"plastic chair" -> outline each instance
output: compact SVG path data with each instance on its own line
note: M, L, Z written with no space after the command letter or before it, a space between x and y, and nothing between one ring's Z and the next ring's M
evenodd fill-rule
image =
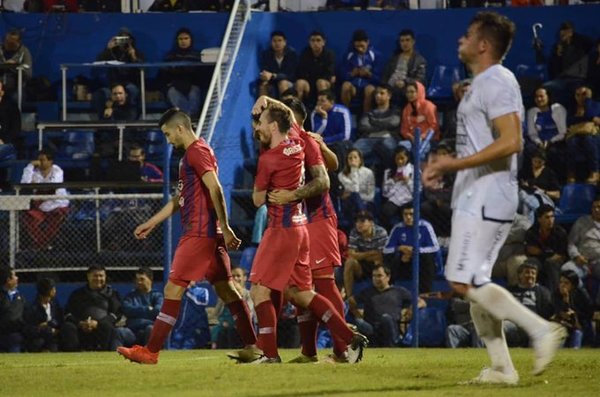
M562 188L561 195L556 213L556 221L559 223L573 223L581 216L590 214L593 201L596 195L596 188L594 185L586 184L567 184Z
M439 65L435 66L430 84L427 90L427 97L434 99L447 98L451 98L453 95L452 88L453 84L464 79L464 72L461 66L457 65L453 66L449 65Z
M56 157L59 159L78 160L89 159L94 151L95 150L94 137L94 131L72 131L67 133L63 143L58 150Z

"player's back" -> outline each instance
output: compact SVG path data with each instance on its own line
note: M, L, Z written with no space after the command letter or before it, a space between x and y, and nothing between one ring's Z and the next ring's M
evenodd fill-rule
M185 153L180 162L179 169L178 191L180 196L179 201L183 235L202 237L215 237L217 233L217 222L216 212L210 196L210 192L202 181L202 176L207 172L212 171L217 172L218 170L216 158L213 151L204 140L200 138L187 148Z

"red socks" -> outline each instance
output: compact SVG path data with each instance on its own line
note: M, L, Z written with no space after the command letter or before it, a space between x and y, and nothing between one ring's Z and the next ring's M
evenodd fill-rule
M344 319L344 305L342 297L337 287L333 278L318 278L313 280L315 287L315 291L330 301L337 312ZM333 343L333 351L337 356L341 356L347 349L347 343L338 337L332 335ZM316 344L316 338L315 340L315 346Z
M354 334L347 326L344 320L337 312L333 305L329 301L317 293L309 304L309 310L321 321L326 324L334 337L338 337L346 343L350 343Z
M246 304L243 300L239 300L226 304L231 313L235 321L237 331L241 339L245 346L256 344L256 335L254 330L250 313Z
M318 322L309 310L304 309L297 307L297 319L299 330L302 346L302 354L309 357L316 356L317 352L316 342L317 340L317 336Z
M258 340L258 344L267 358L273 358L278 357L277 342L277 318L275 309L271 300L265 301L256 306L255 309L257 315L259 328Z
M148 350L155 353L161 350L166 339L169 333L175 324L180 310L181 300L165 299L162 306L161 310L156 319L147 345Z

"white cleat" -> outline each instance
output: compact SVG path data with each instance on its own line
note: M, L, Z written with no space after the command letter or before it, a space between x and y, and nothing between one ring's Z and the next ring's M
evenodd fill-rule
M352 340L350 344L347 349L347 353L348 363L353 364L357 363L361 361L363 357L363 352L364 348L368 345L368 339L363 335L357 332L355 332Z
M554 357L557 351L562 345L568 334L565 328L561 325L554 322L549 322L549 330L542 336L533 341L533 345L535 352L535 361L534 368L532 372L533 375L541 375Z
M511 373L507 374L503 372L495 370L491 368L484 368L478 376L468 381L459 383L463 385L484 384L500 384L513 386L518 384L519 380L518 372L514 371Z

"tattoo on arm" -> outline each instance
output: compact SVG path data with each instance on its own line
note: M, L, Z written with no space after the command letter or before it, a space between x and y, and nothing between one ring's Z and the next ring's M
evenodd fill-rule
M321 164L310 167L310 172L313 179L310 182L299 188L294 192L296 199L303 199L316 196L320 194L329 189L330 184L329 177L325 168L324 165Z

